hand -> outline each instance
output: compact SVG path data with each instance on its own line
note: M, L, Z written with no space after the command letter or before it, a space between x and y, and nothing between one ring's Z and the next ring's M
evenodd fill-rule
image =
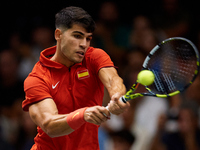
M110 113L105 107L101 106L93 106L95 107L90 107L85 110L84 114L84 118L86 122L92 123L98 125L99 125L104 122L108 120L109 118L110 120Z
M119 93L115 93L111 98L109 105L108 103L108 108L111 113L117 115L118 115L122 113L130 107L130 103L128 102L125 103L120 101L119 99L122 95Z

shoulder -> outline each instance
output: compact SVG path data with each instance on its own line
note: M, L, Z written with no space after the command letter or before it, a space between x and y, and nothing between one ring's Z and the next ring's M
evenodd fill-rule
M109 55L103 50L99 48L89 47L86 53L86 56L85 56L88 61L89 58L90 62L99 62L99 63L107 61L106 62L112 63L112 61Z
M28 89L34 86L40 86L42 84L46 84L47 79L46 81L47 77L48 79L49 70L40 63L42 62L37 62L32 71L25 80L24 83L24 90Z
M101 55L105 56L109 57L109 56L104 50L99 48L89 47L86 53L86 57L91 56L89 57L99 56L103 56Z
M99 70L104 67L114 67L114 65L109 55L103 50L99 48L97 48L89 47L86 53L85 59L87 64L88 63L92 68L94 68L96 73L98 73Z

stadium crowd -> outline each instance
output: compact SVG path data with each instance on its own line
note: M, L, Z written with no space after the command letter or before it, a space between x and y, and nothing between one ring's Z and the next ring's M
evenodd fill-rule
M96 29L94 33L91 45L92 46L101 48L107 52L118 69L118 73L123 79L127 89L129 89L135 81L138 73L142 69L142 64L146 56L153 47L164 39L171 37L184 37L189 39L194 42L198 49L200 49L200 19L200 15L197 10L187 9L188 0L163 0L155 6L156 9L149 12L136 11L140 9L139 8L128 15L124 13L126 6L131 9L128 2L122 7L119 2L111 1L102 1L93 14L96 22ZM199 74L193 84L183 93L170 98L163 99L151 97L143 97L130 101L131 106L127 112L119 116L111 116L110 120L100 126L99 131L99 141L101 150L200 150L200 96L199 92L200 86L200 76ZM18 21L15 25L17 27L10 31L8 36L6 33L9 29L2 29L0 37L2 47L0 50L0 150L26 150L30 149L34 142L33 140L37 132L36 126L32 121L27 113L22 110L21 104L24 99L23 82L35 64L39 59L40 52L44 49L49 47L55 45L54 34L54 25L45 20L45 16L40 16L34 17L31 21L32 25L25 32L23 29L26 19L19 16ZM103 105L107 105L109 98L106 90ZM141 86L138 90L144 90ZM93 10L89 9L89 13Z

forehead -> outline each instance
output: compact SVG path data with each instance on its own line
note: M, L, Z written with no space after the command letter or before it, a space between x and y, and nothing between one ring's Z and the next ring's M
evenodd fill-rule
M81 33L85 35L86 36L92 36L92 33L91 32L87 32L87 30L83 27L81 25L75 24L73 25L72 26L70 29L67 29L72 33Z

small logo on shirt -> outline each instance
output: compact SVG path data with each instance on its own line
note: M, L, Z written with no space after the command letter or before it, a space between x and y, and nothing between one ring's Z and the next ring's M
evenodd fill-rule
M79 80L83 79L88 78L90 77L88 69L84 69L86 70L82 70L77 72L78 78Z
M80 112L77 112L77 113L73 115L72 120L75 116L79 115Z
M52 89L55 89L58 84L60 81L58 81L54 86L52 83Z

